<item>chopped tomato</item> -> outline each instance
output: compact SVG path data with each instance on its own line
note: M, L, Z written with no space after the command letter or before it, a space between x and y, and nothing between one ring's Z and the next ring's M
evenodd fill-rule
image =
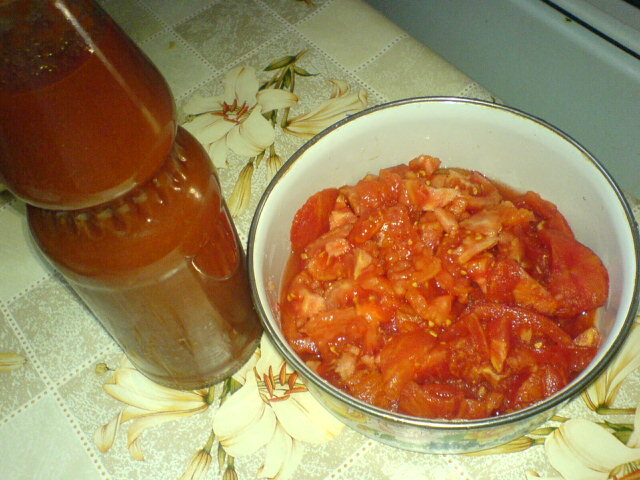
M541 238L549 244L551 251L551 269L549 281L549 288L560 304L557 315L571 317L596 308L604 303L608 294L608 273L599 257L591 250L571 237L554 230L547 229L542 232Z
M464 399L464 394L455 385L429 383L421 385L415 382L411 382L402 391L399 401L398 410L403 413L419 417L452 419L458 417L458 412Z
M448 358L447 352L440 349L434 349L435 337L420 328L412 332L395 335L380 352L380 370L383 375L383 380L387 389L398 394L408 382L418 379L445 368Z
M429 177L440 167L441 161L440 159L427 155L421 155L409 161L409 167L420 175L424 177Z
M515 405L520 406L526 406L540 401L547 397L552 395L561 389L567 384L567 380L559 368L552 365L545 365L540 368L532 371L519 387L516 393L514 400Z
M567 221L554 204L544 199L537 193L529 191L519 198L516 202L517 205L521 205L533 211L543 221L547 223L548 228L561 232L567 236L573 237L573 233Z
M358 182L354 187L346 186L341 188L341 192L347 199L349 204L356 215L365 215L372 211L397 202L397 192L392 186L385 182L374 176L369 176Z
M541 284L527 273L520 264L508 257L495 262L494 266L490 269L487 281L486 295L488 300L531 308L541 313L550 315L555 313L558 307L558 303L555 297Z
M307 269L314 278L320 281L331 281L338 280L345 277L349 271L353 269L354 260L353 255L333 256L325 251L313 257L307 263Z
M384 384L382 380L382 374L375 370L361 369L355 371L352 375L345 379L338 382L346 390L352 395L366 402L383 408L394 409L394 401L387 393L384 388Z
M298 210L294 218L291 230L291 236L292 247L294 251L299 252L303 250L310 242L329 230L329 217L332 211L339 192L334 188L330 188L317 193L308 199L302 208Z
M346 307L346 308L324 311L310 317L306 322L302 330L311 338L315 341L318 346L319 351L331 358L337 356L332 349L332 344L336 343L342 338L349 337L356 343L361 344L366 333L366 324L362 319L358 317L355 307Z
M324 190L311 197L296 214L291 231L293 253L289 273L280 301L282 330L292 347L319 375L351 395L379 407L411 415L434 418L480 418L511 412L535 403L560 390L587 366L599 347L600 335L594 323L596 309L603 305L608 295L608 272L596 254L575 239L568 224L554 205L532 192L519 196L476 172L441 168L439 159L423 155L406 164L384 169L377 175L370 174L352 186Z
M369 216L359 217L355 222L349 234L348 239L355 245L361 244L372 238L383 226L383 218L381 212L379 211L373 212Z

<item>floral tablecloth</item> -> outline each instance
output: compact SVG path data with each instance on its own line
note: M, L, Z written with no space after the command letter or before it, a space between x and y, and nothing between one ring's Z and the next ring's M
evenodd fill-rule
M0 478L6 479L217 479L289 478L309 480L474 479L560 478L573 479L640 478L640 434L634 430L635 408L640 398L640 330L635 327L622 353L599 382L534 433L481 455L424 455L399 450L374 442L342 426L319 406L265 340L248 365L231 379L204 391L180 392L153 385L128 364L117 346L64 282L36 253L28 236L24 205L5 191L0 194ZM158 66L172 87L182 123L206 145L214 160L243 242L260 194L277 168L309 137L344 116L371 105L406 97L432 95L464 96L496 101L490 93L359 0L102 0L104 6ZM631 199L636 216L640 216L640 205Z

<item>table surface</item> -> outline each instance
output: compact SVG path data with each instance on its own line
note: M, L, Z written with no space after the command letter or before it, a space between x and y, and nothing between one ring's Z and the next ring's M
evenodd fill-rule
M261 418L275 418L276 430L265 434L258 421L232 457L221 455L218 441L229 442L234 430L218 412L223 385L215 386L213 397L163 390L147 384L122 362L122 352L64 282L34 251L25 221L25 206L6 191L0 194L0 477L8 479L235 479L248 480L260 475L312 480L453 479L510 479L560 476L552 467L575 463L572 478L608 478L613 457L620 463L640 459L640 450L633 434L626 448L604 428L594 432L582 421L550 421L543 429L493 453L478 456L418 454L394 449L366 438L325 418L320 411L300 421L304 435L293 432L285 408L276 410L256 394L252 408L260 409ZM104 6L157 65L173 89L181 121L194 128L188 113L198 108L196 98L222 94L231 76L242 72L262 83L277 78L288 66L274 61L295 56L295 103L290 109L288 130L276 126L274 139L260 163L236 147L221 155L225 143L206 144L214 155L227 201L231 202L241 239L246 242L249 224L259 196L279 162L289 157L304 141L299 132L311 132L361 108L401 98L432 95L472 97L496 102L492 94L359 0L103 0ZM640 391L636 338L632 334L622 356L608 372L623 381L609 411L593 412L581 396L558 413L565 419L584 419L597 423L607 421L619 426L617 436L626 442L631 433ZM251 400L248 384L225 399L225 405ZM138 417L113 428L122 410ZM583 442L575 432L592 432L592 442ZM637 219L640 209L635 199L629 199ZM584 443L603 445L594 453ZM103 388L104 383L119 385L120 390ZM313 125L323 111L328 118ZM637 467L616 471L621 476Z

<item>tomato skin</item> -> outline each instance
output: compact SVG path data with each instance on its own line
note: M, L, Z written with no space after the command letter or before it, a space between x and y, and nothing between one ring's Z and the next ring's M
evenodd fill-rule
M487 286L486 295L488 300L503 303L514 303L513 292L517 285L520 279L521 266L516 262L509 259L503 259L496 262L490 270L487 280Z
M574 239L554 230L544 230L540 235L542 239L548 243L551 251L551 269L549 281L550 290L560 303L557 315L564 317L573 317L585 311L593 310L603 304L608 296L609 284L608 273L602 262L596 254L588 248Z
M421 385L411 381L403 390L399 399L398 410L402 413L419 417L432 418L438 417L448 419L457 418L459 409L465 397L463 393L455 385L441 384L433 384L435 383Z
M290 236L293 252L300 252L310 243L321 235L329 230L329 217L334 206L339 193L338 189L334 188L330 188L321 191L315 194L307 200L305 204L296 212L292 225Z
M379 371L371 370L357 370L354 374L344 381L336 382L343 387L348 392L352 395L370 404L376 405L383 408L392 410L396 408L396 401L384 388L384 383L382 379L382 375Z
M552 395L567 385L567 378L559 368L553 365L545 365L540 368L530 373L519 387L514 397L513 402L515 408L532 404L540 401Z
M420 175L424 176L429 177L439 168L441 164L441 160L435 157L428 155L421 155L409 161L409 168Z
M543 199L539 194L529 191L520 197L515 203L519 206L523 206L532 210L535 214L546 222L549 229L560 232L569 237L573 238L574 236L568 222L553 203Z
M377 211L368 216L358 218L349 234L348 239L355 245L360 245L371 239L379 231L383 225L383 218L380 211Z
M433 352L433 348L436 342L434 336L421 329L412 332L400 334L393 337L380 352L380 367L383 377L385 388L397 395L405 386L408 382L413 381L427 372L437 370L445 365L448 358L437 351Z
M501 259L496 262L490 270L487 280L486 296L488 300L517 306L530 308L545 315L555 315L558 309L558 302L551 292L526 272L519 263L511 259Z
M307 268L310 274L316 279L320 281L331 281L338 280L345 277L348 271L353 268L353 255L348 254L338 257L329 256L326 252L321 252L321 253L311 258L307 263Z
M367 176L352 187L343 187L339 190L346 198L353 211L358 215L364 216L371 212L389 205L396 203L398 196L398 192L394 185L383 181L373 176Z

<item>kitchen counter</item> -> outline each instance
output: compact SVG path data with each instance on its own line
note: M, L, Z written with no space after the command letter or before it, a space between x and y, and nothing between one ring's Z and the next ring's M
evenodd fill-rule
M5 191L0 199L0 477L13 480L62 479L103 480L288 478L310 480L370 480L431 479L490 480L559 477L553 466L573 461L569 451L587 448L568 431L561 441L558 428L575 418L589 420L584 428L606 421L620 426L616 434L626 442L633 429L635 407L640 397L639 336L632 334L624 354L608 372L623 383L610 408L595 412L587 403L597 394L577 398L541 429L510 444L480 455L427 455L398 450L361 436L312 409L300 415L295 392L277 412L257 394L253 399L243 387L243 374L205 392L177 392L152 385L124 361L122 352L66 284L37 254L28 234L24 204ZM342 117L368 106L412 96L460 96L496 101L491 93L360 0L136 0L102 0L103 5L157 65L172 87L181 121L200 138L207 129L193 120L212 96L224 94L224 86L237 85L240 72L250 85L284 86L296 96L285 123L277 123L268 141L249 140L245 150L218 137L203 141L211 153L242 241L246 242L253 211L273 172L311 135ZM640 448L623 446L606 429L599 429L589 441L603 451L592 463L607 472L609 458L640 460ZM236 409L256 414L255 422L217 415L222 397L225 403L248 401ZM282 82L285 70L294 71L295 84ZM249 147L266 149L266 155L247 155ZM220 446L235 442L233 457ZM630 197L636 217L640 216L640 205Z

